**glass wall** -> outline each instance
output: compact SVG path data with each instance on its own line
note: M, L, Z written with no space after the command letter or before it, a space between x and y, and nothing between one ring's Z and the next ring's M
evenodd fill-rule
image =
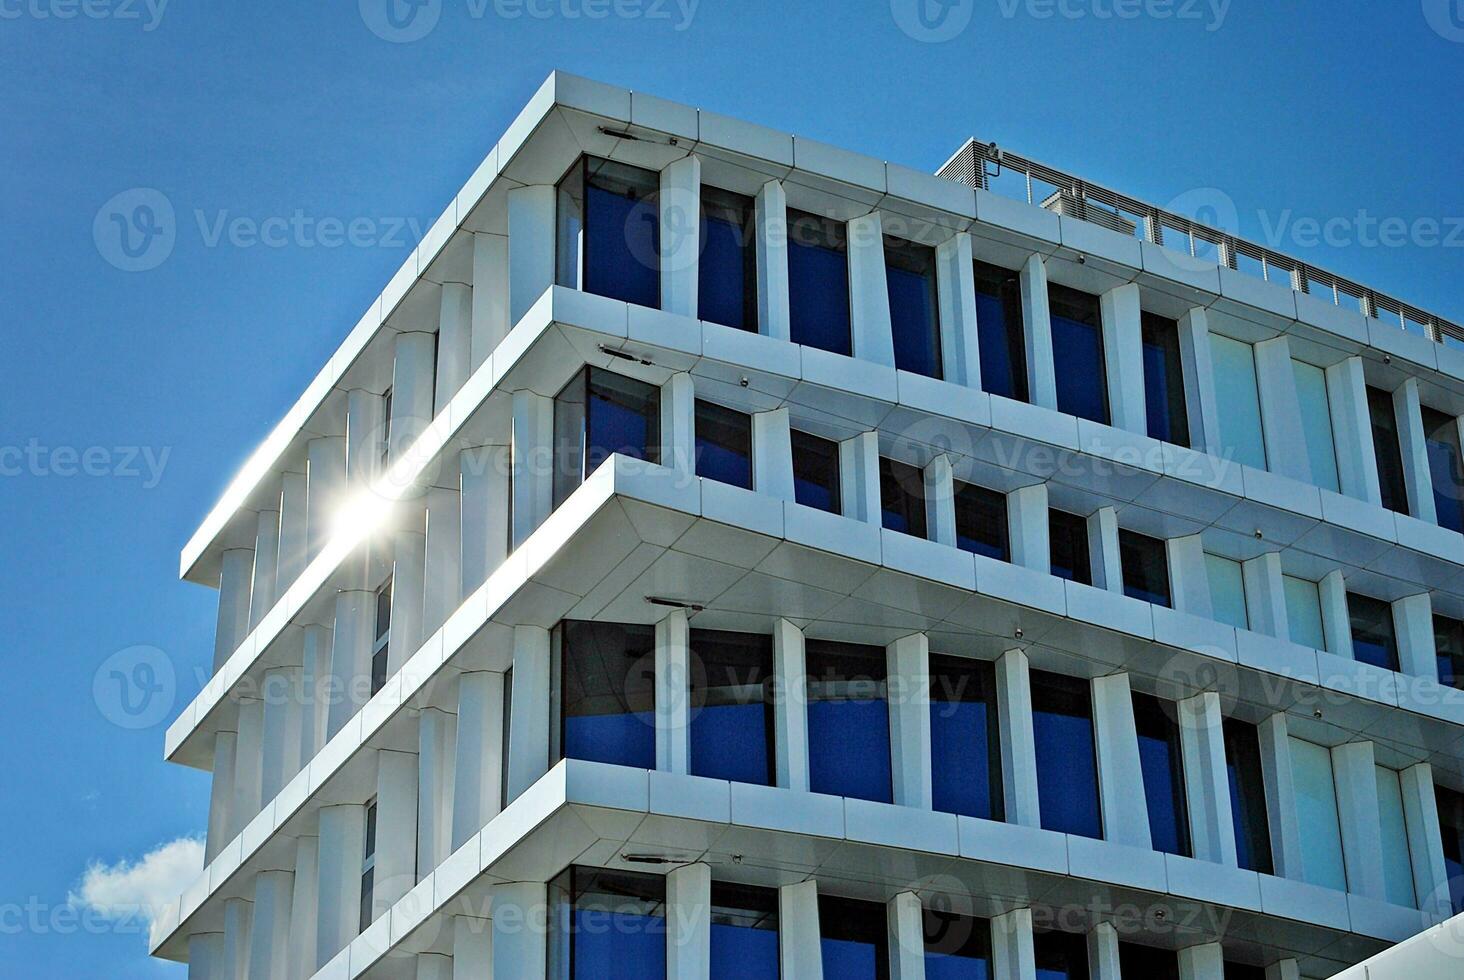
M388 677L392 596L392 579L388 579L386 583L376 592L375 602L374 635L370 667L371 671L370 690L372 697L384 687Z
M1128 597L1165 606L1172 605L1166 542L1129 530L1119 529L1119 546L1124 592Z
M556 758L572 758L649 769L656 768L654 660L654 628L650 626L567 621L556 631L556 689L559 693Z
M1458 419L1427 407L1421 410L1429 464L1432 489L1439 526L1458 532L1464 532L1464 472L1461 468L1461 457Z
M1241 562L1206 553L1205 559L1213 616L1216 621L1241 629L1249 629L1249 623Z
M981 389L987 392L1021 401L1029 401L1025 338L1019 272L977 261L974 265L978 342L981 372Z
M1398 429L1392 394L1369 386L1367 396L1381 495L1382 506L1399 513L1409 514Z
M988 920L935 910L927 909L923 911L923 927L925 946L925 980L988 980L992 975L992 955L990 925Z
M1284 575L1283 582L1290 638L1293 642L1318 649L1326 649L1318 586L1315 582L1291 576Z
M1259 469L1265 469L1267 463L1253 350L1250 345L1212 333L1210 337L1218 419L1222 452L1226 458Z
M1087 523L1085 518L1063 511L1049 509L1050 559L1051 574L1087 585L1092 585Z
M1348 605L1352 637L1354 660L1396 672L1399 668L1398 652L1391 603L1356 593L1347 593Z
M1440 683L1454 688L1464 688L1464 622L1442 616L1433 617L1437 669Z
M1058 410L1104 424L1110 420L1100 307L1098 297L1052 283L1049 287L1049 298Z
M1192 853L1183 765L1183 757L1176 705L1145 694L1133 693L1132 702L1152 844L1155 850L1189 857Z
M1301 415L1301 422L1309 460L1313 483L1324 489L1339 491L1339 483L1337 463L1326 377L1324 369L1293 359L1292 364Z
M888 296L893 335L895 364L898 369L935 378L942 377L942 358L936 273L936 257L934 248L885 235L884 244Z
M752 421L750 416L717 404L698 399L695 404L695 471L698 476L750 490L752 489Z
M778 893L775 889L713 881L711 888L710 980L776 980L780 976Z
M665 877L661 876L573 866L549 884L551 908L548 975L555 980L636 980L666 977Z
M1009 531L1006 498L1002 493L972 484L957 481L954 485L954 498L957 545L962 549L1002 561L1010 561Z
M842 222L789 208L787 214L790 327L792 342L846 355L852 354L846 227Z
M892 790L886 656L884 648L809 639L805 646L808 693L807 713L811 791L892 803Z
M1033 670L1030 675L1041 826L1047 829L1099 839L1103 837L1100 807L1090 684L1085 680Z
M795 429L791 433L791 441L796 503L837 514L841 512L841 497L838 443Z
M660 391L655 386L605 370L586 367L556 395L554 406L554 505L558 508L611 454L618 453L653 462L660 462Z
M1464 913L1464 794L1436 784L1435 792L1451 906L1455 914Z
M1056 931L1034 931L1034 951L1037 980L1089 980L1090 975L1087 954L1086 935Z
M690 750L692 775L773 786L775 765L773 704L774 660L772 636L761 634L693 629L689 635L692 657Z
M823 975L831 980L889 980L887 925L885 905L820 894L818 901Z
M1150 437L1184 447L1190 444L1188 416L1177 322L1148 311L1143 311L1141 317L1147 433Z
M927 536L923 472L910 465L881 456L879 463L882 521L883 528L923 538Z
M1401 906L1416 908L1417 904L1400 779L1400 775L1397 771L1376 765L1376 774L1385 889L1388 901Z
M931 655L929 668L931 684L930 698L933 794L935 810L1000 821L1004 819L999 734L994 669L990 663L960 657Z
M1257 727L1236 719L1226 719L1223 723L1223 734L1233 821L1239 867L1265 874L1273 874L1273 865L1265 787Z
M656 308L660 307L658 173L620 163L588 156L581 158L559 183L556 252L556 280L558 284L635 304Z
M358 915L359 931L364 932L374 920L374 886L377 843L378 806L377 800L373 799L366 804L363 857Z
M1347 886L1331 756L1327 748L1290 736L1289 741L1299 826L1308 829L1301 836L1304 879L1310 883L1345 892Z
M701 189L700 245L701 249L698 270L698 317L703 320L753 332L759 329L756 262L755 203L752 198L704 184Z

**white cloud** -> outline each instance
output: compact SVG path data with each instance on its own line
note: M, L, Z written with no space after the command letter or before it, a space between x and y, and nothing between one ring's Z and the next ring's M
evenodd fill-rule
M76 908L88 910L110 921L154 924L165 908L175 905L184 889L203 871L204 842L195 838L181 838L159 846L136 861L121 860L110 865L97 861L88 866L81 880L68 897L69 904Z

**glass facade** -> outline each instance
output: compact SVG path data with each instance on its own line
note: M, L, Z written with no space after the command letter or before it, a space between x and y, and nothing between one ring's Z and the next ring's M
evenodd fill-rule
M1179 980L1178 961L1176 952L1128 942L1119 942L1120 976L1148 980Z
M887 923L885 905L820 894L818 900L823 976L843 980L889 980Z
M702 320L753 332L759 329L758 310L755 226L755 201L751 198L704 184L701 189L700 243L701 251L698 269L698 317Z
M1435 793L1451 907L1455 914L1464 913L1464 794L1436 784Z
M390 579L376 592L374 620L374 635L371 662L371 674L370 691L373 696L383 688L388 678L392 593L392 583Z
M713 881L711 888L710 980L777 980L780 974L779 951L779 921L778 892L774 889Z
M1217 621L1241 629L1249 629L1249 623L1241 563L1215 555L1205 554L1206 568L1212 607L1213 618Z
M697 400L695 404L695 471L698 476L750 490L752 486L752 421L750 416L711 402Z
M844 355L852 354L851 322L847 249L847 230L844 224L833 219L789 209L787 213L790 330L792 342Z
M923 929L925 945L925 980L988 980L992 975L992 955L990 925L987 920L952 913L926 909L923 913Z
M1049 287L1049 297L1057 399L1057 406L1060 411L1105 424L1110 421L1101 316L1098 297L1052 283Z
M936 257L934 248L885 235L884 240L887 286L894 347L895 364L898 369L935 378L942 378L942 357L936 273Z
M1382 504L1386 509L1405 514L1409 512L1397 422L1391 393L1368 386L1367 397Z
M1124 592L1128 597L1170 607L1172 603L1166 542L1133 531L1121 529L1119 533L1119 546Z
M1293 642L1317 649L1326 649L1318 583L1288 575L1283 577L1283 582L1290 638Z
M1293 360L1292 364L1300 410L1300 417L1309 460L1313 483L1322 488L1337 492L1339 488L1338 470L1326 376L1323 369L1302 361Z
M976 261L974 265L978 343L981 372L981 389L987 392L1025 402L1029 400L1024 321L1019 276L1018 272Z
M1464 532L1464 471L1461 467L1461 456L1458 418L1424 407L1421 412L1429 465L1433 497L1439 526L1458 532Z
M1150 437L1184 447L1190 446L1189 424L1177 322L1145 310L1141 317L1147 433Z
M923 472L910 465L881 456L879 464L882 522L884 528L923 538L927 536Z
M649 769L656 768L654 657L654 628L650 626L567 621L557 631L555 666L558 674L555 690L559 691L556 758L570 758Z
M1086 937L1082 934L1056 931L1034 931L1034 952L1037 980L1089 980L1090 975L1088 962Z
M808 693L807 716L811 788L813 792L853 797L880 802L892 802L892 785L887 686L887 662L884 648L809 639L805 646Z
M1061 578L1087 585L1092 584L1087 522L1085 518L1063 511L1049 509L1050 559L1050 569L1052 574Z
M994 669L990 663L952 656L931 655L930 662L931 757L934 810L1000 821L1004 819L1000 749Z
M1009 527L1005 497L1002 493L973 484L956 482L954 486L954 498L957 544L961 549L1002 561L1010 561Z
M1396 672L1399 668L1398 652L1391 603L1356 593L1348 593L1347 597L1352 638L1354 660Z
M1273 865L1265 787L1257 727L1236 719L1226 719L1223 723L1223 734L1234 831L1236 841L1239 867L1265 874L1273 874Z
M559 284L654 309L660 307L659 175L655 172L612 161L587 156L580 159L559 184L556 236L556 280Z
M1347 885L1331 755L1327 748L1293 737L1289 738L1298 823L1306 832L1301 835L1303 874L1307 882L1345 892Z
M1401 786L1400 775L1397 771L1380 766L1375 766L1385 888L1388 902L1402 906L1416 908L1417 904Z
M1265 469L1267 463L1253 350L1250 345L1216 334L1210 336L1217 411L1222 452L1226 458L1259 469Z
M840 485L839 448L837 443L794 428L791 432L791 443L794 478L795 500L798 504L837 514L841 512L841 489Z
M1103 836L1099 797L1093 717L1090 686L1086 680L1032 670L1030 677L1040 816L1042 828L1099 839Z
M1192 854L1180 735L1176 705L1145 694L1133 693L1132 700L1143 784L1153 847L1158 851L1185 856Z
M551 909L548 976L554 980L636 980L666 976L665 878L661 876L573 866L550 884Z
M1439 683L1456 688L1464 688L1464 622L1442 616L1434 616L1433 620L1437 668Z
M771 635L707 630L691 630L690 641L692 658L690 746L692 775L772 786L775 766L773 705L774 659Z
M586 367L556 395L554 405L554 506L558 507L611 455L617 453L653 462L660 462L660 390L655 386L602 369Z

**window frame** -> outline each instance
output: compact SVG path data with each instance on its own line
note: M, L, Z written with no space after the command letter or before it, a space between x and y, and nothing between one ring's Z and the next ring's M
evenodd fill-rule
M1057 283L1048 283L1049 314L1054 335L1056 392L1059 411L1103 425L1112 425L1112 407L1108 387L1104 327L1099 296ZM1072 403L1080 397L1080 393L1069 391L1065 397L1064 382L1082 378L1088 371L1064 370L1061 359L1068 350L1068 346L1057 341L1057 322L1059 318L1069 323L1091 329L1094 340L1094 349L1097 359L1092 373L1096 383L1100 409L1098 417L1077 411Z
M760 332L760 316L758 295L756 209L756 199L714 185L702 183L699 203L702 247L698 267L698 305L697 316L699 320L753 333ZM742 325L734 325L710 317L702 304L708 293L704 288L710 264L705 261L708 222L716 221L736 229L741 260L743 281ZM720 212L718 216L709 215L709 210Z
M885 234L882 238L883 257L886 269L886 289L890 310L895 368L939 380L944 378L941 313L939 299L936 251L935 247ZM892 272L900 272L925 280L924 286L929 312L929 321L920 328L928 331L930 371L922 370L912 364L902 364L901 325L896 313L896 300Z

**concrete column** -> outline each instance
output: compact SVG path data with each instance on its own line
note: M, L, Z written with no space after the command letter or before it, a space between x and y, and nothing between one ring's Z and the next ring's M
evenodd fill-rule
M981 388L981 374L971 235L961 231L936 248L937 285L944 380L975 388Z
M551 685L550 635L541 627L519 626L514 630L513 673L511 696L508 765L508 798L505 805L518 797L548 770Z
M1299 970L1298 960L1292 959L1283 959L1267 966L1265 975L1267 980L1302 980Z
M282 488L279 507L279 529L275 581L276 596L282 597L298 578L304 567L308 544L307 503L308 478L303 474L286 472L282 477Z
M1195 534L1166 540L1166 548L1174 607L1179 611L1204 618L1214 618L1202 535Z
M540 882L519 882L491 886L492 920L492 977L513 978L517 980L544 980L547 966L547 886Z
M483 446L461 451L459 459L461 500L460 519L460 546L461 596L465 598L479 588L507 557L509 533L508 523L509 509L508 450L506 446Z
M421 514L416 514L411 520L412 526L393 531L393 564L387 675L394 676L417 649L428 634L424 628L424 597L426 590L427 538L421 529L425 523Z
M710 973L711 891L711 868L705 864L692 864L679 867L669 873L666 879L666 980L708 980Z
M1301 414L1288 338L1284 336L1254 344L1254 356L1268 466L1271 471L1310 484L1312 480L1310 460L1301 419Z
M1275 875L1298 881L1305 881L1301 844L1301 831L1297 816L1296 798L1292 772L1287 720L1284 712L1277 712L1258 725L1258 737Z
M1036 972L1031 908L1020 908L991 918L993 959L992 980L1035 980Z
M1049 575L1051 566L1050 521L1047 484L1042 483L1016 489L1009 492L1006 498L1012 563Z
M850 293L851 332L853 356L887 367L894 367L894 350L887 282L881 217L878 211L847 221L847 253Z
M332 436L313 439L307 445L307 563L319 555L332 533L345 492L346 480L346 454L344 438Z
M1116 843L1148 850L1152 846L1132 704L1128 673L1117 673L1092 680L1092 696L1101 806L1105 839Z
M262 782L262 800L272 801L292 778L301 770L305 700L300 666L274 667L265 673L263 690L264 694Z
M1140 291L1137 284L1127 283L1108 291L1099 297L1111 424L1118 428L1143 435L1148 433L1144 376Z
M433 707L423 707L418 718L418 793L416 877L419 882L452 853L452 824L455 807L455 765L457 716Z
M1242 563L1242 578L1250 629L1282 639L1289 639L1290 635L1283 576L1279 552L1269 552Z
M1056 410L1057 400L1047 273L1042 257L1033 253L1019 272L1019 279L1023 312L1029 394L1032 404Z
M1373 742L1357 741L1331 748L1348 892L1386 902L1387 896L1382 856L1380 816L1377 792L1377 776Z
M251 951L250 934L252 926L253 903L245 899L231 898L223 902L224 929L223 934L222 976L230 980L247 980L250 976L250 957Z
M879 441L877 431L868 431L839 443L841 495L843 516L878 525L882 523L879 472Z
M517 548L548 517L553 505L553 399L525 389L512 393L513 431L512 456L512 547Z
M329 681L326 739L333 738L369 699L370 665L374 635L376 596L374 592L356 589L340 591L337 595Z
M258 871L254 884L254 905L251 924L248 980L283 980L289 974L289 937L292 922L293 874L288 871Z
M215 734L214 759L210 792L210 804L205 845L205 864L213 860L225 844L229 843L237 833L239 826L233 815L235 784L235 765L238 735L234 732L220 731Z
M415 886L417 881L418 755L414 753L380 749L378 756L377 807L375 866L373 885L373 919L388 911Z
M690 773L690 685L691 681L688 616L684 609L675 609L655 626L655 675L656 768L661 771L682 774Z
M682 372L673 375L660 388L661 464L675 471L679 478L688 479L694 476L696 471L695 438L695 391L692 375Z
M887 903L887 915L890 980L925 980L925 955L923 927L923 911L919 896L913 892L906 891L898 894Z
M1421 405L1417 378L1411 377L1392 393L1401 454L1404 479L1410 515L1427 523L1438 523L1421 414Z
M319 814L317 912L317 941L315 955L315 969L320 969L358 934L360 919L362 865L364 860L366 808L356 803L322 807Z
M782 980L823 980L817 883L815 879L779 887L779 927L780 971Z
M927 634L919 633L904 637L886 646L889 719L893 780L893 803L930 810L933 805L931 750L929 646Z
M787 214L786 191L779 181L767 181L756 195L755 206L757 282L760 333L777 339L789 340L791 335L787 242Z
M1088 517L1087 524L1092 580L1093 586L1121 594L1124 590L1117 515L1114 506L1101 507Z
M1222 454L1207 313L1204 308L1193 308L1177 321L1191 448L1217 456Z
M696 318L699 311L698 297L700 245L700 208L701 162L695 155L689 155L667 165L659 174L660 271L661 309L667 313Z
M1006 821L1028 827L1041 828L1038 789L1029 663L1026 653L1019 649L1005 651L996 662L997 701L1003 788Z
M776 766L776 783L779 787L807 792L810 784L810 771L807 722L807 680L804 636L801 630L788 620L780 619L773 629L776 690L774 710Z
M791 432L788 409L782 408L771 411L753 414L753 486L757 492L785 501L794 501L796 497L791 445Z
M214 658L214 673L219 670L249 633L250 597L253 573L254 552L246 548L229 548L222 553Z
M331 698L332 630L324 626L313 624L304 627L302 682L305 701L302 720L301 741L301 761L306 764L323 747L327 739L329 705Z
M493 976L493 923L487 919L459 915L452 918L453 932L453 980L490 980Z
M1400 670L1404 675L1437 680L1438 674L1430 593L1425 592L1397 600L1392 603L1392 612L1398 646Z
M255 628L274 604L277 597L276 590L280 524L280 513L266 510L258 513L251 587L248 626L251 631Z
M949 456L939 454L923 469L923 487L926 509L928 540L955 547L957 542L954 495L955 491L952 465Z
M224 936L222 932L195 933L188 937L188 980L222 980L227 975L224 971Z
M235 793L232 813L236 832L242 830L262 809L264 704L261 700L249 699L238 702L238 737L235 762Z
M318 885L318 837L298 837L296 844L294 873L292 877L293 889L291 904L294 914L288 937L288 967L285 980L306 980L314 974L316 967L317 926L316 915L319 906Z
M1087 947L1090 980L1121 980L1119 948L1119 942L1116 928L1109 922L1097 922L1087 934Z
M1347 495L1380 506L1381 495L1362 358L1355 355L1325 369L1341 492Z
M461 494L457 489L431 487L426 494L426 521L423 612L422 631L417 643L436 632L461 603ZM403 652L409 656L417 647L413 645ZM393 641L396 636L393 622Z
M1207 943L1178 950L1179 980L1224 980L1225 976L1223 946L1219 943Z
M417 440L433 419L436 342L436 336L423 330L397 334L395 342L391 405L389 463L394 464Z
M415 961L415 980L452 980L454 971L453 958L445 954L426 952L416 954Z
M472 371L472 286L464 283L444 283L441 293L433 415L440 413L463 386Z
M513 326L555 281L556 189L551 185L531 185L509 189L507 196L507 212L509 232L509 322Z
M462 674L459 683L456 747L453 781L452 816L449 852L454 852L483 827L502 809L504 675L496 672L475 671Z
M355 493L372 484L382 473L382 450L386 433L385 400L383 395L363 389L352 389L347 394L346 432L345 441L347 494Z
M1223 717L1218 693L1212 691L1190 697L1177 703L1190 833L1194 858L1233 867L1239 866L1223 732Z
M512 325L509 306L509 244L507 236L483 233L473 233L473 268L471 354L471 370L476 371L508 333Z
M1339 568L1329 573L1319 581L1318 588L1324 639L1327 651L1348 659L1353 659L1350 618L1345 581Z
M1452 916L1447 870L1443 852L1432 766L1428 763L1418 763L1400 772L1400 780L1415 890L1423 913L1429 923L1438 923Z

